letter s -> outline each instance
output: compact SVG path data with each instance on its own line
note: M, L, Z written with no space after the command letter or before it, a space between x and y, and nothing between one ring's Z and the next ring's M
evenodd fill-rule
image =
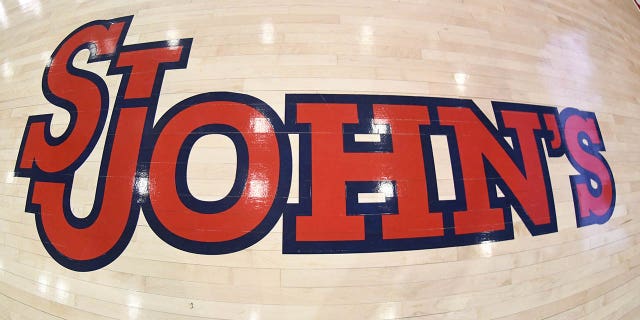
M594 224L602 224L608 221L613 213L616 197L614 179L609 165L600 152L605 150L597 120L594 113L581 111L573 108L569 108L562 111L560 115L563 138L566 144L567 155L572 165L580 173L571 177L571 182L577 223L578 227Z
M50 173L73 172L84 162L94 147L104 127L109 103L109 94L106 85L100 76L88 71L76 68L71 64L77 53L84 49L90 50L89 63L111 59L124 39L131 17L126 17L107 21L95 21L78 28L63 40L52 54L51 59L44 72L42 80L42 91L49 102L67 111L70 116L69 126L61 136L55 137L50 134L52 114L31 116L27 123L16 167L16 175L30 177L32 170Z

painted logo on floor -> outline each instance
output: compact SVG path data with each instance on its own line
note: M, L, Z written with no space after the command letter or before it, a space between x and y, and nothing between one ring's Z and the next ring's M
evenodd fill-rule
M578 173L570 177L578 227L608 222L615 204L615 186L610 168L602 153L605 149L595 114L567 107L560 114L557 108L499 102L492 103L498 127L494 126L471 100L401 96L302 94L286 95L286 113L283 121L270 106L254 97L238 93L216 92L199 94L176 104L154 124L162 82L171 69L186 68L192 39L122 45L132 17L109 20L90 22L71 33L54 51L42 77L42 89L47 101L71 114L67 130L57 138L50 133L52 114L34 115L28 119L15 169L16 175L31 178L25 211L35 213L36 224L43 246L58 263L72 270L85 271L100 269L120 256L132 237L141 208L152 230L163 240L178 249L201 254L225 254L245 249L262 239L283 215L283 253L344 253L389 251L447 247L513 239L512 207L533 236L557 231L556 214L547 158L566 156ZM190 152L197 140L206 135L225 135L235 144L237 164L233 186L227 196L215 202L197 199L188 188L186 170ZM87 217L77 218L71 210L70 197L76 171L85 162L105 129L106 137L93 209ZM449 157L454 179L455 199L439 199L434 159L433 136L446 137ZM73 57L84 48L90 51L88 62L110 61L107 76L122 75L108 127L109 91L102 76L72 66ZM299 202L287 204L292 174L292 152L289 135L299 136ZM367 193L383 194L382 202L360 202L358 196ZM360 135L370 135L378 139L356 139Z

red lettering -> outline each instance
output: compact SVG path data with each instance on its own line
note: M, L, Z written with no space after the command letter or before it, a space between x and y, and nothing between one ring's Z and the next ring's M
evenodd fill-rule
M165 70L186 67L192 39L122 45L132 17L90 22L70 34L55 50L42 78L42 90L48 101L70 113L70 122L65 132L56 138L51 133L52 114L31 116L26 124L15 175L31 178L26 210L34 213L42 244L58 263L77 272L101 269L119 256L131 239L141 207L152 230L167 243L182 250L206 254L222 254L241 250L264 238L283 212L283 253L323 253L409 250L473 244L486 240L502 241L513 237L511 206L515 209L533 236L558 231L545 153L555 158L566 154L578 174L570 177L578 227L609 221L617 198L612 172L602 153L605 149L595 114L570 108L559 114L556 108L495 102L496 129L470 100L398 96L303 94L286 95L286 126L270 106L252 96L226 92L207 93L190 97L173 107L153 126ZM212 201L197 199L188 188L186 170L190 152L198 139L211 134L225 135L235 143L237 167L233 187L223 199ZM107 75L122 74L122 80L109 124L93 206L88 216L79 219L71 210L70 197L76 172L93 150L106 124L110 95L102 77L72 65L75 55L85 48L91 52L87 63L111 60ZM431 135L446 136L452 164L456 199L438 198L434 152L440 150L431 146ZM289 134L298 135L300 142L299 202L287 204L292 168ZM366 203L357 198L363 193L382 193L385 201ZM356 134L377 134L378 142L357 140Z
M40 218L43 230L52 246L68 259L83 261L97 259L104 255L115 246L121 237L129 219L132 209L132 193L143 129L146 118L147 108L129 108L121 110L113 139L104 186L99 186L96 203L90 215L95 221L87 227L80 227L70 224L66 216L72 215L69 205L70 189L69 184L49 182L36 182L33 192L33 203L40 206Z
M350 181L395 181L397 188L398 210L397 214L382 214L382 238L387 239L426 237L443 235L443 223L441 213L430 212L427 197L426 177L423 162L420 126L430 124L426 106L373 105L373 124L389 124L393 145L393 152L345 152L343 141L343 125L358 123L358 114L356 104L300 103L297 107L297 123L310 123L311 131L311 216L297 216L296 241L336 241L363 240L365 236L364 216L360 215L347 216L345 184Z
M88 48L91 52L89 62L114 53L123 34L124 27L127 22L120 21L116 23L98 24L91 24L78 30L66 39L53 54L50 64L45 70L43 77L43 91L48 100L54 104L70 112L70 125L61 137L52 137L50 133L51 115L30 117L26 130L19 160L19 169L32 169L35 164L40 171L54 173L76 168L83 162L95 145L98 137L103 128L108 106L108 94L106 86L100 77L87 71L77 69L72 66L72 61L79 48Z
M161 65L180 61L183 49L183 45L170 47L156 47L138 48L135 46L128 50L134 50L120 53L117 61L117 68L132 67L125 73L128 78L129 83L125 90L124 99L130 99L156 97L159 92L154 95L153 88L154 84L160 84L162 81L155 81Z
M563 133L566 145L568 158L574 167L580 174L571 177L572 187L578 227L597 223L601 224L609 220L613 212L615 201L615 187L612 173L607 162L599 152L605 150L594 114L571 109L564 109L561 115L563 126Z
M454 127L458 146L466 200L466 210L454 212L456 234L465 234L505 230L504 210L491 205L489 194L496 192L487 188L494 185L491 180L500 178L504 183L506 188L513 194L513 198L507 195L507 200L510 205L521 205L525 220L530 220L532 224L527 225L533 234L539 233L531 227L551 224L550 202L550 190L544 179L548 174L542 167L541 162L544 156L536 140L535 131L541 129L538 114L530 112L501 111L505 129L515 129L513 144L517 146L513 152L509 152L506 142L490 131L487 121L481 121L471 108L449 107L438 107L438 114L442 125ZM487 177L486 165L490 165L498 176L494 177ZM516 161L517 157L522 159L520 166Z
M70 195L76 170L85 160L99 134L103 129L108 101L108 92L102 79L94 74L71 67L73 52L86 45L93 52L90 60L111 58L108 54L117 57L126 26L130 21L130 16L110 21L96 21L81 28L68 37L54 56L54 61L44 75L55 99L63 99L54 94L63 95L75 108L71 124L60 143L50 144L50 137L36 134L33 128L43 128L45 122L33 121L26 131L23 158L19 163L23 165L34 163L37 170L22 172L32 180L27 209L35 213L40 236L47 249L58 262L72 270L85 271L101 268L115 259L128 244L138 217L138 204L133 201L141 147L144 140L144 132L150 130L153 123L156 99L146 85L151 82L151 87L160 88L164 69L185 66L187 56L181 54L183 46L163 47L164 43L144 44L140 47L124 47L125 55L115 61L119 64L109 70L109 75L124 70L116 68L125 65L139 71L138 63L143 64L146 69L133 77L125 76L118 94L106 139L93 208L87 217L79 218L71 211ZM144 99L145 103L128 101L124 92L137 92L136 98ZM70 107L65 101L62 106Z
M260 226L269 213L275 201L279 183L281 178L279 144L272 121L259 110L245 103L233 101L217 101L215 95L205 95L197 96L168 112L165 118L161 119L156 129L158 133L149 170L150 191L149 198L151 210L145 211L156 233L167 242L184 250L206 253L217 253L240 250L231 246L218 250L216 244L237 240L250 234ZM176 175L180 152L188 156L189 149L183 150L185 141L200 128L206 128L205 132L217 133L236 132L241 136L240 143L246 146L246 150L237 147L237 152L246 154L238 157L248 161L246 168L241 168L244 163L238 162L238 171L248 170L244 173L236 172L236 179L245 180L239 182L241 189L231 205L221 210L215 202L204 203L204 208L195 209L176 188L176 178L184 180L186 173ZM261 230L262 234L251 242L242 242L240 249L245 247L260 239L267 231ZM221 127L223 131L214 131Z

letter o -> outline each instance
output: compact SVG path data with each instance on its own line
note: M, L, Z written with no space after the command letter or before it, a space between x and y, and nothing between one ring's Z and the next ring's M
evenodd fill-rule
M194 253L209 254L221 254L239 251L252 245L261 239L273 228L286 204L291 178L291 152L289 140L280 117L265 103L251 96L233 93L204 93L180 102L163 115L153 130L153 148L148 165L148 197L143 205L144 214L150 226L159 237L174 247ZM188 190L186 182L186 164L190 150L197 139L208 134L224 134L234 142L238 161L234 185L226 198L216 201L203 201L194 198Z

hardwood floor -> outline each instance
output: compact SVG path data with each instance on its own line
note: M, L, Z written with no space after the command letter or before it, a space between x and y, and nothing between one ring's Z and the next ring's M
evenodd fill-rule
M0 275L0 319L566 319L636 319L640 317L640 159L640 13L633 0L589 1L375 0L315 1L260 0L240 1L75 1L1 0L0 5ZM26 211L31 179L68 179L68 170L50 177L16 169L28 117L51 113L51 136L61 137L78 116L52 104L43 93L43 71L59 62L50 57L67 36L86 23L134 15L123 45L167 41L167 47L187 49L178 39L193 38L185 68L166 69L159 93L136 105L117 107L122 118L157 97L155 128L178 102L205 92L232 92L254 97L273 109L273 115L252 110L255 140L243 143L250 160L260 151L263 161L245 170L257 193L288 211L270 213L262 225L267 236L232 247L218 246L206 249L231 252L223 254L194 254L181 240L169 245L157 227L166 221L183 221L155 210L158 221L148 220L154 205L144 213L133 203L134 229L130 242L120 239L122 253L99 253L94 260L106 262L94 271L79 272L49 252L77 247L78 256L89 256L94 237L56 248L57 240L43 240L33 214ZM547 168L556 231L534 236L518 214L503 228L513 231L513 238L451 240L415 242L365 242L328 254L283 254L283 232L292 250L316 250L287 235L301 227L302 215L292 203L303 203L323 185L303 173L300 164L330 149L309 149L287 107L297 94L330 95L374 95L447 98L451 101L473 101L495 127L503 116L494 114L491 101L577 109L595 114L604 146L592 159L605 159L615 180L615 208L609 220L577 228L576 200L570 178L581 173L566 155L549 157L549 145L540 146ZM202 135L184 159L187 191L204 204L226 197L243 167L236 137L247 132ZM80 50L65 70L88 70L104 80L108 95L107 125L95 140L96 146L74 173L69 208L78 218L89 216L96 198L104 194L98 185L104 144L117 144L108 132L122 79L128 77L109 70L111 61L88 62L90 50ZM453 136L441 134L421 143L432 147L437 201L462 201L455 158L449 156ZM290 190L257 176L271 162L288 161L291 174ZM122 184L140 194L160 188L154 179L141 180ZM291 159L269 152L269 146L282 145L282 137L290 142ZM238 220L243 233L262 222L248 213ZM342 168L327 155L326 173L315 176L323 179ZM604 177L589 178L590 190L598 198ZM217 231L204 223L192 237L215 236ZM443 112L433 105L427 113L444 123ZM177 176L159 164L157 179ZM184 121L185 127L208 116L202 113ZM280 140L259 140L276 130ZM117 127L135 131L134 120ZM336 109L327 119L343 116L342 109ZM143 131L142 141L151 140L152 131ZM177 228L164 234L192 234ZM512 146L519 136L500 141ZM57 152L51 158L62 159L66 152ZM119 200L108 198L103 203L117 204ZM592 135L584 150L598 139ZM339 171L356 176L360 170ZM392 224L386 215L379 224ZM454 220L445 213L444 225ZM385 136L376 134L370 138L379 141ZM442 229L441 235L460 232ZM57 197L52 190L42 197Z

